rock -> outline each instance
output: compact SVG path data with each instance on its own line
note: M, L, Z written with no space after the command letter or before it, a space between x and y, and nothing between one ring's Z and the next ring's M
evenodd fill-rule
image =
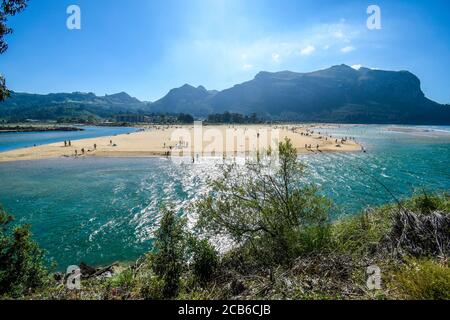
M53 276L54 280L58 282L62 282L64 278L64 274L57 272L59 273L54 273Z
M81 271L81 273L83 278L88 278L94 275L97 271L97 269L90 266L83 262L81 262L79 266Z

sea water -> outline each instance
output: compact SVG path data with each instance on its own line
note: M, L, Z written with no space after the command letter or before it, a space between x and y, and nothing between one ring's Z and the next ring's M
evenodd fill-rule
M67 266L84 262L95 265L110 263L116 261L131 261L152 249L152 234L160 216L161 206L170 205L183 212L194 201L207 191L206 178L215 171L215 159L201 161L194 165L188 161L182 164L163 158L69 158L7 163L0 164L0 201L10 213L15 215L18 223L29 223L37 241L57 263L59 270L64 270ZM333 211L335 216L356 214L366 207L392 202L393 198L380 184L384 185L396 198L409 197L415 190L446 191L450 190L450 127L342 126L317 130L338 137L353 137L364 145L366 152L334 153L317 153L298 157L306 166L305 180L317 184L321 193L330 197L334 203Z

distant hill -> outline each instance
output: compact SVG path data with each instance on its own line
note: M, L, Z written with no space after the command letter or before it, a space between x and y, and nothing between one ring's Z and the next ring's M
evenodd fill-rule
M208 91L202 85L196 88L190 85L186 84L179 88L172 89L165 97L151 104L150 108L152 112L162 112L185 113L191 114L197 116L204 116L213 112L213 111L210 105L210 99L217 94L217 91Z
M148 104L140 101L123 92L111 95L101 96L97 96L92 93L82 93L78 92L70 93L59 93L44 95L12 92L10 98L0 104L0 117L18 121L25 119L48 120L55 120L63 118L86 118L90 116L102 118L107 118L120 113L135 112L143 112L148 108Z
M421 89L420 80L408 71L393 72L363 68L356 70L346 65L339 65L323 70L307 73L298 73L287 71L273 73L261 72L252 80L219 92L206 92L205 88L184 87L173 90L165 97L149 107L153 110L176 110L180 112L190 112L197 116L213 113L231 112L245 114L255 113L267 119L328 122L373 123L450 124L450 108L427 99Z
M196 87L187 84L179 88L172 89L165 97L153 103L142 102L123 92L117 94L100 97L92 93L66 93L43 95L15 93L6 101L0 104L0 118L60 119L64 117L91 116L106 118L122 113L180 113L191 114L197 117L204 117L208 115L229 112L249 115L256 113L258 118L274 120L355 123L437 124L450 124L450 106L439 104L425 97L421 89L420 80L413 74L407 71L386 71L363 68L356 70L346 65L338 65L330 68L308 73L298 73L286 71L272 73L268 72L260 72L251 80L222 91L209 91L202 86Z

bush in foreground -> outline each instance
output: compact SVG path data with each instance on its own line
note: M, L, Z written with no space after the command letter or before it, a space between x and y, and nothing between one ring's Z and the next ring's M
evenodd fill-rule
M208 241L204 239L200 240L195 237L191 237L189 244L189 249L188 249L191 260L190 266L192 270L194 282L198 283L203 286L213 279L218 269L220 260L219 255L217 251Z
M154 253L150 254L151 268L156 276L152 281L149 287L156 288L161 288L160 294L151 293L150 298L153 294L157 298L171 298L176 297L180 289L180 278L185 266L186 234L184 219L178 217L173 210L164 209L161 221L160 226L156 232L155 237Z
M32 291L43 286L47 279L48 274L44 266L44 256L43 252L32 238L30 230L30 226L26 225L12 227L13 217L6 213L4 209L0 206L0 296L9 296L15 298L21 297L26 294L28 294Z
M313 186L302 183L303 167L297 160L297 153L290 141L287 140L279 145L279 161L270 154L264 157L258 157L255 161L247 163L244 167L233 163L224 166L222 176L211 183L212 192L198 202L195 208L199 215L197 226L202 233L212 236L222 236L233 241L240 246L248 247L247 252L262 265L287 264L300 255L309 253L315 250L321 250L330 243L329 201L317 194L317 189Z

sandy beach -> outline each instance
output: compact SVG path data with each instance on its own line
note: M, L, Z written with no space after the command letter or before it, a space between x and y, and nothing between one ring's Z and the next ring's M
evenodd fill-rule
M325 136L317 127L310 125L280 125L276 126L264 125L220 125L202 126L201 134L203 142L202 149L198 149L199 143L195 144L195 130L193 125L186 126L141 126L139 132L114 136L71 141L71 146L65 146L63 142L16 150L0 153L0 162L47 159L51 158L74 157L142 157L176 155L183 156L195 154L221 156L225 153L235 155L243 152L247 153L261 149L268 149L265 142L276 136L276 141L281 141L289 137L299 154L323 152L337 152L360 151L363 147L349 137L346 141L344 137ZM233 135L232 144L228 137Z

